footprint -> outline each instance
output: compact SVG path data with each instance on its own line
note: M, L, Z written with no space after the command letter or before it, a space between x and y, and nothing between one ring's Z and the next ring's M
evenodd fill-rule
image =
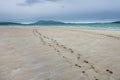
M80 55L79 57L76 58L79 59L80 59Z
M77 64L74 65L78 67L81 68L81 66Z
M40 35L41 35L41 33L37 33Z
M85 73L85 71L82 71L82 73Z
M74 51L72 50L69 52L74 53Z
M84 60L85 63L90 63L88 61Z
M58 49L57 52L60 52Z
M113 74L113 72L107 69L105 70L111 74Z
M93 65L90 65L92 69L95 69Z
M66 49L68 48L64 46L63 48Z

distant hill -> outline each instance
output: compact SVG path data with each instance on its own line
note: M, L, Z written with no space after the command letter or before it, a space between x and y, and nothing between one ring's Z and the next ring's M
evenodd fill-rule
M63 22L55 21L49 20L41 20L32 24L66 24Z
M116 21L114 22L111 23L116 23L120 24L120 21Z
M0 22L0 25L17 25L21 23L9 22Z

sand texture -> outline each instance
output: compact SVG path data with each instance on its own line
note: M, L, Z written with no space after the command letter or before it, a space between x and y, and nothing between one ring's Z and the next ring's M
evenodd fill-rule
M0 27L0 80L120 80L120 31L114 31L92 30L74 29L62 28L34 27Z

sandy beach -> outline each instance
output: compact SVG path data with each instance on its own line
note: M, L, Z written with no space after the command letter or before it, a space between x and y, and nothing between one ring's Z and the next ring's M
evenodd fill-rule
M38 27L0 27L0 80L120 80L120 31L113 31L93 30L78 29L68 28L60 28Z

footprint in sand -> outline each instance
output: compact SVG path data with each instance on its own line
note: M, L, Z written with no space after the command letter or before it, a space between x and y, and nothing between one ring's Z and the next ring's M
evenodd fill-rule
M82 73L85 73L85 71L82 71Z
M111 74L113 74L113 72L108 69L106 69L107 72Z
M77 64L74 65L78 67L81 68L81 66Z
M80 55L79 57L76 58L79 59L80 59Z
M95 69L93 65L90 65L92 69Z
M90 63L88 61L84 60L84 63Z

